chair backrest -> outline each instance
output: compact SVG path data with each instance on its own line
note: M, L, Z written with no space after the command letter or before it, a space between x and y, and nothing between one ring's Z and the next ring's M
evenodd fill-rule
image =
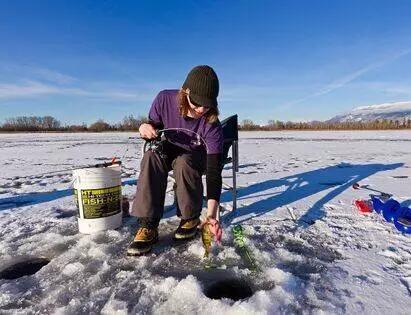
M238 142L238 115L234 115L225 119L221 122L223 133L224 140L223 151L223 165L231 162L238 162L238 151L236 145L237 140ZM232 157L228 157L229 150L233 145L232 152ZM235 149L233 144L235 144Z

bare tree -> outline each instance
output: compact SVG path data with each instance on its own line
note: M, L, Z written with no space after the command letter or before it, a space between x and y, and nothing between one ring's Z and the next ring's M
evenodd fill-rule
M1 129L7 131L53 131L61 129L61 124L58 120L53 117L49 116L40 117L36 116L20 116L18 117L10 118L6 119L4 124L3 124Z
M108 131L112 129L111 127L108 123L101 119L98 120L98 121L92 124L88 127L89 130L95 132L99 132Z
M142 116L138 116L138 118L136 118L132 115L127 115L129 116L125 116L122 121L118 126L119 130L128 131L138 131L139 128L142 123L147 121L147 118Z

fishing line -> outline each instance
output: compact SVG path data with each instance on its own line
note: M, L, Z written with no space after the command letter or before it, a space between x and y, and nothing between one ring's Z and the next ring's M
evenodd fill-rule
M125 144L126 144L126 148L124 153L123 156L119 159L122 160L123 160L125 156L129 149L130 144L131 144L130 140L137 139L137 137L128 137L128 139ZM116 157L121 157L116 155L118 154L121 149L117 149L115 152L111 161L113 162L118 158Z

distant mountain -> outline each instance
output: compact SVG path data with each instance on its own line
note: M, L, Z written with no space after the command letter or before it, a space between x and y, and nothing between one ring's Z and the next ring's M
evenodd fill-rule
M365 106L355 108L351 111L347 113L336 116L329 120L329 122L347 122L360 121L364 122L384 119L396 121L395 120L403 121L405 117L405 119L411 119L411 101L409 102L405 102L387 103L375 105Z

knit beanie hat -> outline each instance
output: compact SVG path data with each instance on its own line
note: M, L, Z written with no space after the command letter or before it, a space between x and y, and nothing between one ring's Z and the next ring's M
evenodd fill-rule
M205 107L216 108L218 107L217 97L219 93L219 81L217 75L213 69L209 66L205 65L201 65L193 68L189 73L182 87L190 90L189 95L190 99L195 103Z

